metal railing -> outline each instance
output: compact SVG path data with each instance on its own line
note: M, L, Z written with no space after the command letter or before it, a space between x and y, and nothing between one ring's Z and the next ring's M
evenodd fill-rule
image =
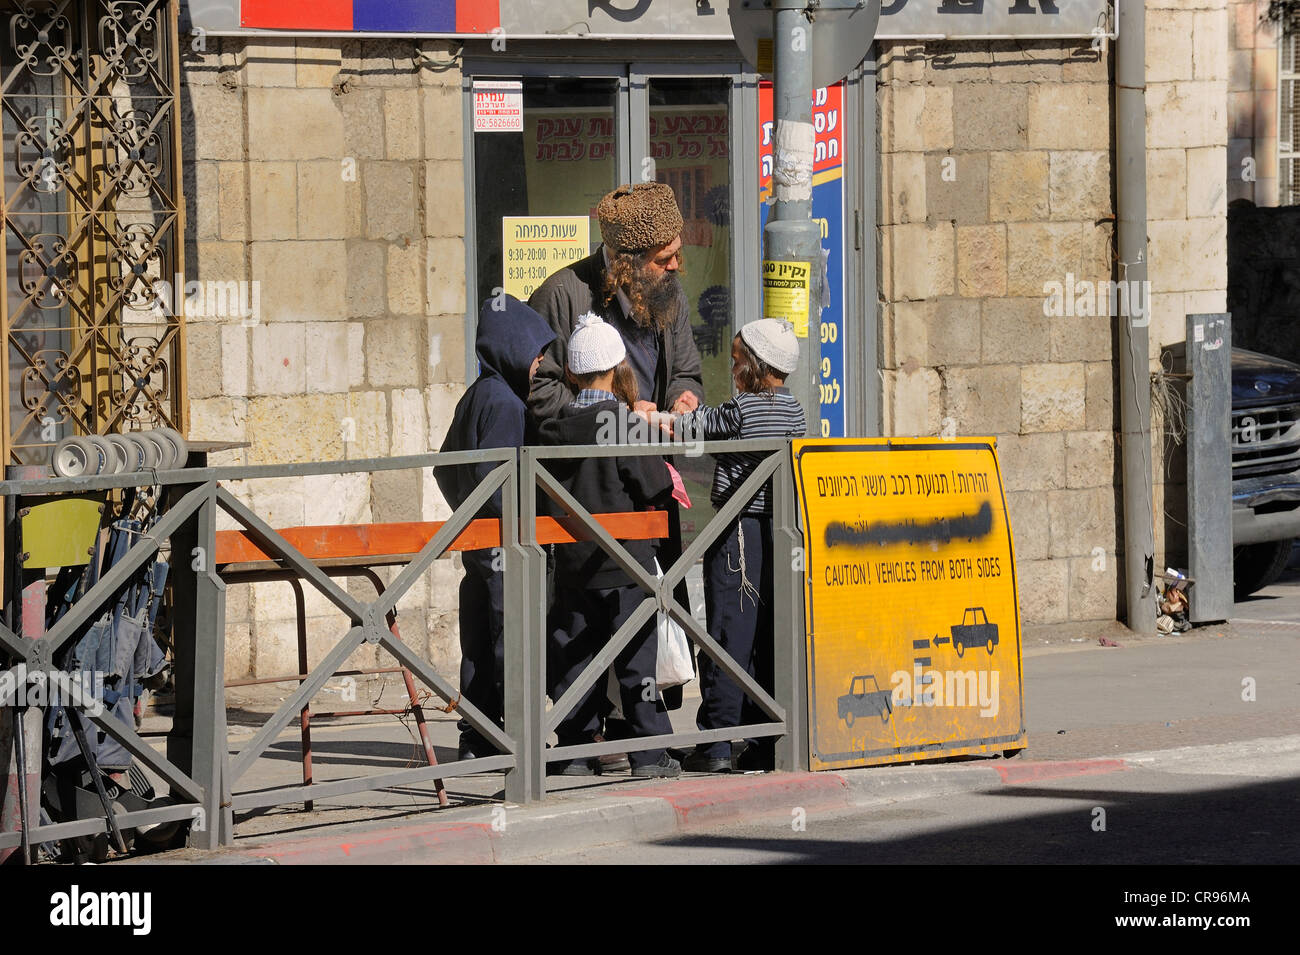
M85 716L171 786L179 805L118 815L121 828L192 818L191 843L209 849L234 841L234 812L504 769L506 800L524 805L545 798L546 762L747 737L775 736L777 769L807 768L805 645L796 507L788 441L776 439L694 443L691 453L764 453L766 457L678 559L656 580L556 479L546 464L564 458L685 454L684 446L533 447L334 462L154 471L146 482L168 495L163 516L40 640L26 639L0 624L0 656L33 669L51 669L54 655L97 617L138 569L168 540L173 558L173 613L176 710L164 757L127 726L106 714ZM472 464L491 463L496 467L373 601L360 601L233 495L219 482ZM363 643L380 646L455 711L498 751L495 755L334 780L240 792L238 784L277 737ZM348 618L348 629L238 752L229 752L224 693L225 583L215 563L218 512L225 512L266 555L312 587ZM742 688L770 720L749 726L548 749L547 737L640 629L660 610L682 625L689 639ZM504 623L504 727L496 725L389 628L388 618L407 591L448 550L498 488L502 498L501 535L506 613ZM687 572L770 478L772 482L775 682L771 694L758 685L672 594ZM536 538L537 488L565 512L569 534L596 542L645 593L641 604L549 712L546 706L546 555ZM71 494L139 486L140 475L0 481L0 496ZM28 827L32 843L109 831L105 818ZM19 832L0 832L0 848L19 845Z

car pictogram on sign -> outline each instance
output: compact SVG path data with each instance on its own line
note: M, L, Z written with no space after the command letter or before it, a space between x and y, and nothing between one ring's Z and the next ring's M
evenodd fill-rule
M984 646L991 656L995 647L999 642L998 625L989 622L985 611L981 606L965 609L962 625L955 625L950 628L953 646L960 658L963 654L966 647Z
M873 675L862 675L852 679L849 693L839 697L837 703L838 716L845 721L848 726L852 726L858 716L880 716L882 723L887 723L892 710L891 691L880 689Z

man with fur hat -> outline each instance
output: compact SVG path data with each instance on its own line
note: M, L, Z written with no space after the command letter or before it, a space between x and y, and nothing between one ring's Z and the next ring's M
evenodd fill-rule
M603 244L594 254L551 275L531 296L528 304L547 320L556 336L539 369L528 399L529 412L537 424L555 417L574 395L564 373L567 346L579 316L592 311L616 329L624 340L641 397L636 410L692 411L704 397L700 357L691 328L687 300L676 273L680 266L682 217L671 187L660 182L620 186L605 196L597 206Z

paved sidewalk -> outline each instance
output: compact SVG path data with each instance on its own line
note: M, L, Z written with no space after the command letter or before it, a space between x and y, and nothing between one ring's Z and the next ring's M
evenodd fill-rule
M1267 626L1251 624L1207 629L1178 637L1127 637L1122 648L1102 648L1094 642L1031 647L1024 655L1029 747L1018 759L982 759L811 774L688 775L673 781L636 781L627 776L547 779L554 788L544 805L523 807L502 804L502 776L496 772L448 781L452 805L438 811L430 786L402 788L320 801L313 813L287 806L239 818L235 847L213 854L183 851L132 861L238 863L489 863L527 860L549 852L651 838L802 812L811 815L872 804L978 791L1006 785L1118 771L1155 760L1186 759L1212 762L1223 755L1258 752L1263 759L1299 754L1300 622ZM393 717L313 729L316 779L339 778L416 761L412 737ZM296 728L283 734L240 789L295 782L299 771ZM454 759L454 721L441 714L431 723L440 761ZM673 721L680 729L690 726L696 705L690 696ZM1245 680L1253 681L1253 694L1242 693Z

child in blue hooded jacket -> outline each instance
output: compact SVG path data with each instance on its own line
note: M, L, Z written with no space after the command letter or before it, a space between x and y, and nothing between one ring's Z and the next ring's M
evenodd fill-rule
M446 452L522 446L525 442L525 401L542 355L556 337L546 321L534 310L510 296L502 295L487 299L480 310L476 344L481 373L459 401L441 451ZM464 551L463 556L465 574L460 586L459 614L461 651L460 686L462 695L499 725L503 718L503 636L504 602L502 572L494 568L493 550ZM435 478L449 505L457 509L497 466L495 462L435 468ZM495 754L495 750L462 719L459 759ZM487 518L501 517L501 492L499 488L476 516Z

